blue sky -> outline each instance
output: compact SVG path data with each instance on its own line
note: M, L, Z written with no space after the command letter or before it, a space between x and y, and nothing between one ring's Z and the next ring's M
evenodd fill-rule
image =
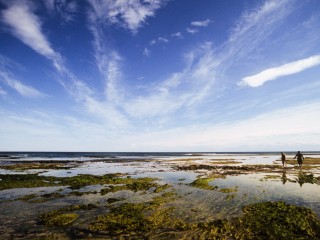
M197 0L33 0L0 0L0 151L258 151L319 150L320 136L320 33L320 4L318 0L269 0L265 1Z

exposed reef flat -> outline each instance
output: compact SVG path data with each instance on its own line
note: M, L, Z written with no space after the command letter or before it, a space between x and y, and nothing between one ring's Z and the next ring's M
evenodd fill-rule
M302 168L297 167L295 162L290 159L284 168L275 156L269 159L265 156L261 163L251 156L227 158L202 157L202 154L175 159L171 158L163 160L133 159L86 161L53 161L1 162L0 167L0 199L1 217L0 238L5 239L213 239L296 239L301 238L320 239L320 193L319 158L307 158ZM270 164L264 164L268 160Z

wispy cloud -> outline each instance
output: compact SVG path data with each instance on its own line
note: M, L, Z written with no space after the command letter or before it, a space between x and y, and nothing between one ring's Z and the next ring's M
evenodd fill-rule
M166 38L162 37L157 37L159 38L153 39L150 41L150 45L154 45L158 43L167 43L170 41Z
M101 21L107 21L112 24L115 24L136 33L141 26L145 23L148 17L154 16L156 11L166 4L166 0L162 1L158 0L147 1L135 0L121 1L123 0L88 0L94 10L95 16L93 16Z
M181 32L178 32L171 34L171 36L177 38L182 39L183 37L182 33Z
M2 21L8 25L14 36L15 36L38 53L50 60L51 60L53 67L57 70L57 74L55 77L60 84L67 90L69 94L73 96L75 100L82 104L86 111L96 116L109 123L113 127L124 125L123 117L120 117L115 107L102 102L103 103L98 102L95 97L95 91L90 88L84 82L80 80L67 68L58 52L56 52L45 35L42 30L41 22L37 16L33 13L33 8L28 1L16 1L8 5L8 8L2 11ZM98 57L99 67L108 80L107 83L106 93L109 99L115 100L118 96L114 86L116 79L119 78L120 73L118 69L118 65L119 59L117 54L111 53L106 57L101 49L101 39L97 38L95 40L98 53L95 55ZM17 91L22 95L32 97L40 96L41 94L31 87L24 85L20 82L6 76L6 83Z
M208 19L207 19L203 21L195 21L191 22L191 26L198 27L207 27L211 21Z
M31 98L41 98L47 96L43 93L30 86L28 86L10 76L10 74L4 70L3 69L2 71L0 67L0 81L1 79L6 85L10 87L16 91L21 95L24 97ZM5 93L3 90L2 92L5 94Z
M163 37L159 37L158 40L160 42L167 43L170 41L168 39Z
M120 101L122 97L118 86L123 76L121 70L121 58L120 54L116 51L111 49L106 45L104 40L105 34L103 30L104 24L99 21L96 17L96 13L90 11L89 16L89 28L92 33L94 38L93 43L94 55L98 69L102 76L105 84L104 92L107 99L109 103L116 104Z
M1 12L1 19L5 24L9 26L12 33L15 36L27 45L40 54L52 60L58 59L59 57L52 48L46 37L42 34L41 29L41 22L37 16L33 14L28 3L24 1L19 2L15 2L15 4L11 5L6 9Z
M186 31L191 34L195 34L196 33L200 31L197 29L191 28L187 28Z
M144 48L143 53L143 55L148 56L149 56L151 52L148 48Z
M203 44L188 54L185 67L181 72L172 73L170 77L152 86L148 92L142 96L127 100L125 104L125 109L131 116L139 118L146 117L167 116L182 108L192 108L201 102L209 93L215 83L216 79L215 75L216 71L216 63L212 48L210 44Z
M223 44L220 51L219 58L225 70L231 67L235 63L240 62L259 46L259 44L268 38L280 25L292 11L292 0L281 0L277 1L273 0L268 0L250 11L244 12L236 22L234 27L230 31L229 39Z
M317 55L307 58L295 61L282 65L278 67L275 67L264 70L257 74L250 76L244 77L239 83L239 85L243 86L256 87L262 86L265 82L278 79L279 77L295 74L303 71L307 69L315 66L320 65L320 55Z

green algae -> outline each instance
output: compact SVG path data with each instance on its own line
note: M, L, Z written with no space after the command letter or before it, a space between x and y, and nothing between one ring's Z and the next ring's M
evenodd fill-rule
M289 205L283 202L263 202L246 206L243 208L244 216L240 218L235 218L225 224L226 233L236 239L319 239L320 235L320 222L317 218L315 213L311 210L303 207Z
M65 197L66 196L57 192L55 192L53 193L42 194L40 195L34 194L26 195L17 199L18 200L31 203L39 203L48 201L59 198Z
M101 195L104 195L110 192L115 192L125 190L129 190L135 192L142 191L146 191L153 187L155 187L154 193L158 193L163 191L171 187L173 187L172 186L168 184L160 185L156 183L152 182L156 179L150 178L145 178L131 179L130 182L124 185L109 185L108 187L101 190Z
M220 170L218 171L224 170L228 171L234 171L235 173L250 172L264 172L270 170L268 171L282 170L282 166L280 165L264 165L260 164L256 165L242 165L238 166L228 165L223 165L225 166L210 164L212 165L206 164L193 164L189 165L186 165L174 167L178 170L182 170L186 171L186 170L190 171L201 170ZM230 174L230 172L226 173Z
M150 203L151 206L160 206L164 204L175 200L177 196L178 195L174 192L167 192L159 196L154 197Z
M229 193L236 192L238 191L238 187L233 187L235 188L223 188L219 189L219 192L225 193Z
M140 179L126 178L121 178L119 174L108 174L100 176L87 174L79 175L71 177L59 177L45 176L41 176L37 174L0 174L0 190L6 189L21 188L34 188L39 187L62 186L68 186L73 189L78 189L82 187L90 185L105 184L131 184L131 189L139 191L137 190L142 187L140 185L157 186L150 182L157 180L153 178L144 178ZM148 186L144 186L145 189Z
M320 158L315 158L305 157L303 161L303 165L315 165L320 164ZM285 162L288 164L298 164L296 159L289 159Z
M190 186L199 188L209 190L214 190L218 187L215 186L212 186L208 184L216 178L199 178L197 179L191 183L190 182Z
M259 181L264 182L262 181L273 180L277 180L281 179L281 176L277 175L265 175L264 177L259 180Z
M143 232L146 233L154 229L159 228L166 226L168 227L170 221L169 214L172 210L172 208L167 208L154 210L151 206L145 203L125 203L115 208L111 208L109 213L105 215L98 216L94 222L90 225L89 229L96 232L103 231L108 231L112 234L129 233Z
M39 176L36 174L27 174L29 175L23 174L12 174L8 175L2 174L0 176L1 181L0 182L0 190L18 188L27 188L44 187L55 186L59 185L55 182L58 178L52 177Z
M43 217L42 219L45 225L52 227L53 226L65 226L70 224L76 220L79 216L78 214L74 213L55 213L53 214L49 214Z
M61 163L40 163L34 162L32 163L25 163L7 164L1 164L0 167L2 169L18 171L21 171L35 169L67 169L74 168L75 166L74 164L69 166L65 164Z
M234 194L229 194L231 195L227 195L226 200L229 201L233 199L238 195Z
M82 210L91 210L97 208L97 206L93 204L89 204L87 205L74 205L66 207L46 213L41 214L39 218L44 225L52 227L55 226L65 226L70 224L76 220L79 216L79 214L75 213L75 211Z
M110 213L102 216L98 216L95 222L90 226L90 230L96 231L100 231L107 230L117 233L137 231L145 231L150 230L149 223L147 223L143 213L143 211L147 208L142 204L124 203L120 207L111 209Z
M237 161L233 159L212 159L212 161L210 161L210 164L221 164L219 165L224 164L222 165L227 164L238 164L242 163L241 161Z
M213 186L209 185L210 182L216 179L223 178L225 178L225 176L220 174L212 174L207 177L202 177L195 180L191 183L189 184L190 186L199 188L209 190L214 190L218 188L217 186Z
M163 184L165 185L157 186L157 187L154 191L154 193L158 193L163 191L167 189L172 187L172 185L167 184Z
M150 236L154 236L154 239L158 239L156 234L159 233L163 236L170 232L169 236L173 239L183 239L187 236L188 239L319 239L320 235L320 222L317 218L315 213L307 208L289 205L283 202L263 202L246 206L243 209L243 216L226 220L217 220L209 222L202 222L190 223L180 219L174 218L171 214L172 208L166 208L150 209L150 205L143 203L126 203L111 209L109 213L98 217L90 226L90 230L97 233L103 231L111 235L121 236L121 234L127 234L124 236L135 236L139 239L144 239Z
M161 195L153 197L151 201L143 203L124 203L119 206L113 207L110 208L110 212L107 214L98 216L94 222L90 224L89 229L96 232L103 231L108 231L113 234L125 233L140 232L148 232L155 229L165 227L163 226L169 227L172 222L169 216L173 209L173 207L167 207L161 208L165 204L174 201L176 197L176 192L166 192Z

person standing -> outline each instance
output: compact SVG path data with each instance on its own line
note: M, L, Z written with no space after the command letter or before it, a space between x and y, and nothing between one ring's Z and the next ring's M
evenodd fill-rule
M300 153L302 152L298 151L294 158L294 159L297 158L297 160L299 167L302 167L302 163L304 159L304 156Z
M281 159L283 167L285 166L286 156L282 151L281 153Z

